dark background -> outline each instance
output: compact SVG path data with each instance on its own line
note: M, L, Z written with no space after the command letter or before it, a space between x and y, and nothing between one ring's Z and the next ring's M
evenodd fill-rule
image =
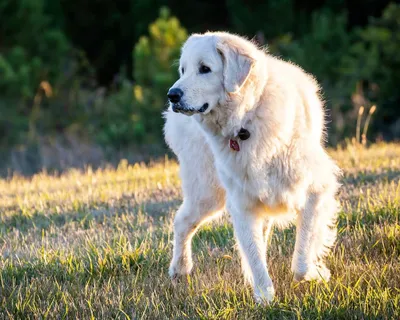
M177 1L153 0L60 0L2 0L0 4L0 152L2 159L2 170L31 173L43 168L59 170L71 166L97 165L105 161L118 161L122 156L134 161L160 156L166 151L162 136L162 111L166 105L165 92L177 76L173 63L179 56L179 47L190 33L211 30L227 30L255 39L272 53L294 62L316 76L323 88L327 111L329 131L329 144L336 145L356 136L357 119L361 105L365 107L360 122L360 132L364 129L368 113L373 105L377 107L371 118L365 140L372 142L379 140L397 140L400 136L400 7L398 3L383 0L351 1L338 0L324 1L274 0Z

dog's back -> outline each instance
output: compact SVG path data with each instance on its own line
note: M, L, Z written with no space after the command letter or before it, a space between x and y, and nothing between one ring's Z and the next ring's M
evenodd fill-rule
M297 103L289 106L296 108L291 112L295 112L296 116L294 130L296 131L295 136L307 134L308 138L320 142L324 135L324 128L325 126L323 102L321 101L320 88L314 77L307 73L300 67L292 63L284 61L271 55L267 55L267 63L269 82L277 82L280 88L285 87L284 91L286 95L296 95ZM288 96L284 99L290 99Z

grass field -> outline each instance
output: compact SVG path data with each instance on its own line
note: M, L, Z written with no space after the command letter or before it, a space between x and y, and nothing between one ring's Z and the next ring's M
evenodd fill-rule
M174 289L167 273L171 252L173 215L181 200L178 164L168 160L147 166L139 165L129 166L123 161L117 169L89 170L85 172L70 171L57 177L42 173L29 178L16 177L0 181L0 318L23 319L52 318L63 319L264 319L400 319L400 145L384 144L365 149L350 148L330 152L344 171L339 197L342 207L338 224L339 235L337 244L327 263L334 273L329 283L293 283L289 265L294 243L293 228L285 230L274 230L268 255L269 268L277 293L276 301L267 307L254 304L251 289L245 286L242 278L231 225L227 216L203 228L194 239L194 254L195 266L193 275Z

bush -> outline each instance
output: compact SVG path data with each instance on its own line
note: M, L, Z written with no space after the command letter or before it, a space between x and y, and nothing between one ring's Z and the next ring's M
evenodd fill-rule
M292 0L247 1L241 0L227 0L226 3L232 26L234 31L241 34L245 34L252 37L261 31L268 41L269 40L294 29L295 15L294 1ZM300 18L301 12L296 12L297 23ZM279 23L271 23L271 21L276 21L276 17L279 17Z
M0 4L0 90L1 94L0 109L0 146L10 146L25 140L26 134L32 126L32 121L40 120L40 115L38 111L38 103L35 108L34 96L40 91L40 84L44 81L54 87L58 82L65 78L71 51L70 45L65 35L58 27L54 26L52 17L46 13L46 0L2 0Z
M133 76L135 83L130 82L125 71L121 71L121 77L107 95L101 94L91 99L90 110L95 114L88 124L91 133L101 144L117 146L121 147L134 144L156 144L162 142L162 128L163 124L162 113L167 101L166 96L167 90L177 78L178 74L173 65L178 58L181 45L187 36L186 31L175 17L171 17L168 8L162 8L158 19L149 26L149 36L144 36L140 38L132 53L135 69Z
M348 54L352 37L351 33L347 31L347 19L346 14L336 14L329 10L326 9L313 12L311 19L310 30L301 37L297 39L293 39L290 35L280 37L276 42L271 45L271 51L281 55L285 58L292 61L300 66L306 71L314 75L322 87L328 111L329 118L334 120L329 125L331 132L329 135L330 141L335 143L348 133L349 127L344 125L341 117L343 112L347 112L352 106L350 97L355 88L347 82L343 83L342 75L344 71L343 60Z
M0 7L0 148L33 141L39 137L74 134L105 145L116 147L142 144L159 144L162 140L162 112L166 105L166 92L179 75L172 63L178 59L180 47L187 37L187 32L166 8L161 9L159 18L148 27L148 35L139 37L144 33L149 22L156 18L158 7L169 2L165 0L94 1L2 0ZM376 103L379 107L372 123L372 129L386 132L388 138L400 136L400 111L400 92L396 86L400 81L400 6L396 4L388 5L381 18L371 18L368 25L362 26L366 21L357 22L356 15L363 16L380 13L384 2L367 4L361 9L337 0L323 4L293 1L229 0L218 4L208 1L170 2L174 14L180 16L191 31L204 31L208 29L226 29L253 37L257 35L262 45L265 39L269 40L269 50L300 65L307 71L315 75L322 86L332 121L330 125L330 143L336 143L349 135L353 135L359 105ZM351 8L349 14L341 11L344 7ZM108 87L98 87L99 82ZM354 25L361 25L355 30Z
M390 138L400 134L400 124L393 121L400 116L400 93L396 86L400 81L400 16L400 5L392 4L385 9L381 18L371 18L369 24L365 27L349 31L346 14L336 15L328 10L317 11L313 13L310 31L298 39L293 39L287 35L279 38L271 47L274 52L280 54L298 64L315 76L323 88L331 121L330 128L332 132L329 136L332 142L336 143L345 137L354 134L355 127L358 110L362 104L369 108L373 103L378 105L372 128L373 133L378 129Z
M160 9L160 17L153 23L149 27L149 36L145 36L141 37L133 52L133 57L135 68L133 76L136 82L134 89L135 106L135 110L138 131L142 131L142 134L146 136L148 142L153 142L159 139L162 133L162 129L163 121L161 117L161 113L165 106L167 101L166 96L168 89L178 78L178 71L173 66L179 57L181 46L187 37L187 33L176 18L171 16L167 8ZM138 126L140 122L140 129Z
M343 74L351 87L355 88L356 84L359 84L359 94L362 95L361 100L368 104L372 104L376 103L378 105L375 123L375 127L387 135L385 136L392 139L394 135L400 135L400 125L394 121L400 117L400 92L397 87L400 82L400 5L392 3L384 11L382 17L375 19L371 19L369 25L364 28L359 28L355 30L355 40L349 51L349 53L344 59L343 65L345 66Z
M21 96L27 99L32 99L41 81L46 80L53 84L57 81L65 68L65 63L68 58L68 54L70 47L66 37L60 29L51 26L52 21L50 16L45 11L45 0L5 0L0 2L0 38L2 41L0 48L0 90L3 94L11 96Z

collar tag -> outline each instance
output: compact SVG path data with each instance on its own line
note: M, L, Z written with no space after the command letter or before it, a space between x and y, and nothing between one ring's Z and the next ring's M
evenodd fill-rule
M236 140L230 139L229 141L229 145L232 150L236 151L240 151L240 147L238 142Z
M250 135L250 132L247 130L243 128L241 128L236 137L243 141L249 139ZM229 145L232 150L236 151L240 151L240 147L238 141L233 139L230 139L229 141Z
M238 137L242 140L246 140L250 138L250 132L247 130L243 128L242 127L238 133Z

